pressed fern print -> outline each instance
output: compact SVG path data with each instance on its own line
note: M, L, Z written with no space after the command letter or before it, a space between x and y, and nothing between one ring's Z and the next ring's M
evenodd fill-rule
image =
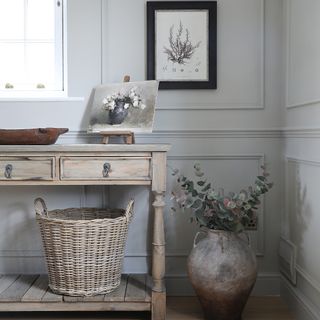
M201 41L193 45L190 39L190 33L188 28L183 29L185 28L180 20L179 28L174 36L174 24L170 28L170 34L168 39L169 41L170 47L164 47L164 52L167 56L168 60L178 64L183 65L187 63L187 60L191 59L197 48L199 48Z

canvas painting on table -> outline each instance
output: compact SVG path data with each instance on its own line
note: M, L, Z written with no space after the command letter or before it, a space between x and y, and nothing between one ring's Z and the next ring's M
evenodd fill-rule
M158 89L158 81L144 81L140 82L131 82L100 85L94 89L94 93L89 123L88 132L128 131L137 132L152 132Z

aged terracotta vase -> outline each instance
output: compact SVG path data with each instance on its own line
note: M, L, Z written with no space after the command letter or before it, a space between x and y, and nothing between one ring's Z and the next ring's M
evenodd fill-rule
M255 283L257 275L257 264L255 255L249 246L248 241L237 234L232 232L206 229L202 229L205 236L199 243L195 245L189 256L188 263L188 274L194 289L199 299L205 315L205 319L209 320L241 320L241 315L251 291Z

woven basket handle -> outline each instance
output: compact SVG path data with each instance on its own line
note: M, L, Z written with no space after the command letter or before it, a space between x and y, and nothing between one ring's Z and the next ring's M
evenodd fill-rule
M47 207L44 200L41 198L37 198L36 200L35 198L34 204L35 210L37 215L43 215L48 216L48 212Z
M125 211L125 215L128 221L130 220L133 214L133 211L134 201L132 198L129 202Z

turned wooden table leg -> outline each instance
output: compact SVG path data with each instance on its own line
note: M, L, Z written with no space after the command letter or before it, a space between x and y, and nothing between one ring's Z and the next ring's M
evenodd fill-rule
M163 194L161 193L154 192L155 196L155 200L153 204L154 210L154 221L153 244L152 269L153 286L152 293L152 320L161 320L165 319L166 313L166 293L164 280L165 272L165 238L164 229L163 210L165 203L163 199Z
M166 185L166 153L153 153L152 164L153 175L152 184L152 189L155 198L153 203L154 213L153 238L152 244L153 248L152 259L152 276L153 280L152 297L152 320L164 320L166 317L166 304L165 273L165 240L164 219L163 215L165 206L164 197Z

